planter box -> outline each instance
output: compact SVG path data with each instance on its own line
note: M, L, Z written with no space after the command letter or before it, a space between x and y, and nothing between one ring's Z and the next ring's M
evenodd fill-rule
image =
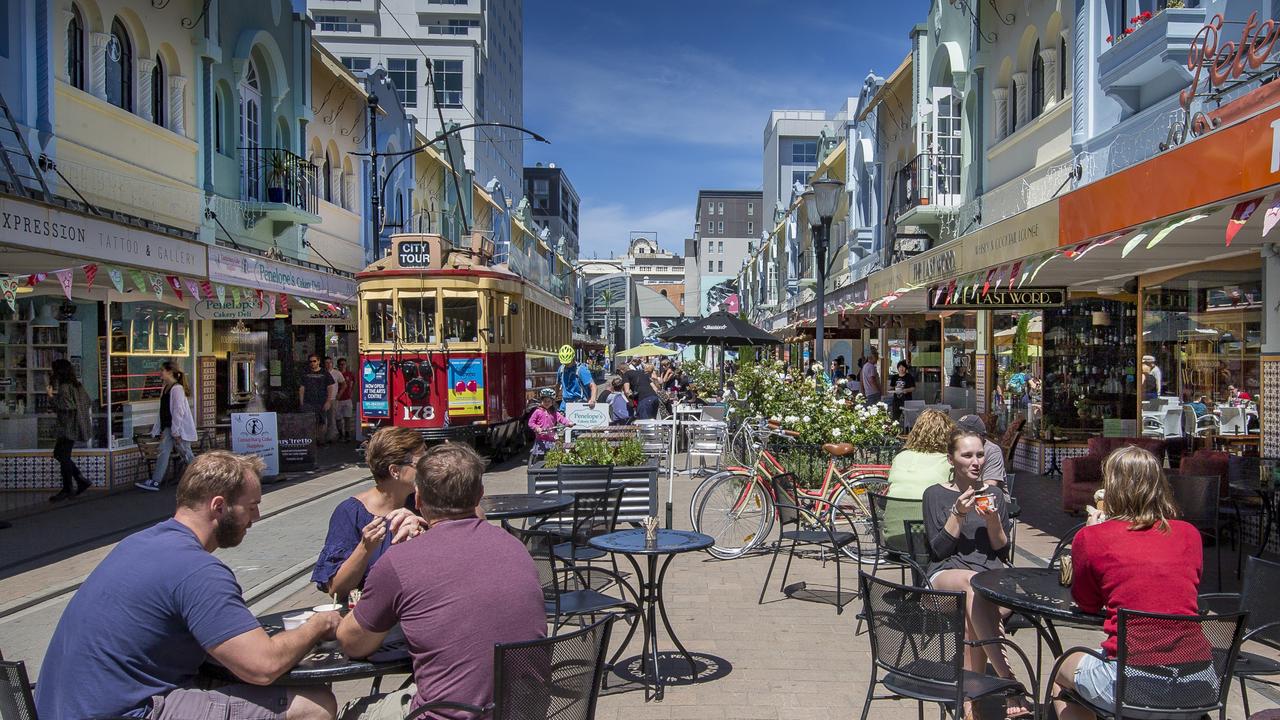
M560 468L565 468L563 491L569 493L577 491L603 491L608 483L621 484L625 487L619 519L623 522L637 522L649 516L657 516L658 477L659 469L656 463L638 466L579 466L567 465L547 470L540 461L528 466L528 492L533 493L557 492L560 488Z

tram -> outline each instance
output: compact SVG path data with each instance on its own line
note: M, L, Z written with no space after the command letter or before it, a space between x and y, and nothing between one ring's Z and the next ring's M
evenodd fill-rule
M476 235L469 248L455 248L451 242L434 233L393 235L391 253L356 274L358 286L360 375L359 412L366 434L386 424L417 429L428 442L448 440L469 442L500 458L516 451L526 443L525 423L539 389L555 386L558 348L571 341L572 311L570 304L526 279L503 268L490 266L493 254L492 242Z

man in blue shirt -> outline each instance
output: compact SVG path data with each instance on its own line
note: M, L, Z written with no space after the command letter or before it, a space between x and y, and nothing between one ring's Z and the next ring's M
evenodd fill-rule
M596 383L588 367L584 364L577 362L573 348L567 344L559 349L559 358L562 364L558 372L558 383L561 389L562 399L560 409L564 411L568 403L576 403L587 402L590 408L594 408L598 392Z
M86 579L61 616L43 663L36 692L37 711L42 720L66 720L125 715L161 720L216 716L233 720L332 719L336 713L336 701L328 687L288 688L270 685L321 641L334 638L340 615L335 612L316 613L297 629L269 636L246 606L233 571L211 554L215 549L236 547L259 516L261 459L214 450L198 456L183 475L178 488L175 517L123 539ZM194 689L198 670L208 655L246 682L209 690Z

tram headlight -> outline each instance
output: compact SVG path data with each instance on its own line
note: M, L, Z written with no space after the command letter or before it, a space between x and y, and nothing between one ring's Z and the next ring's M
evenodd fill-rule
M401 363L401 372L405 382L405 392L413 402L420 403L428 398L430 387L431 364L414 360L406 360Z

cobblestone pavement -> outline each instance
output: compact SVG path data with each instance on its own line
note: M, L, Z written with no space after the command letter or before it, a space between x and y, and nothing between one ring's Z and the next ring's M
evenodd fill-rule
M718 666L714 677L698 684L669 687L663 703L645 702L640 690L615 678L596 715L603 719L660 718L851 718L860 712L871 668L867 635L855 635L857 600L838 616L832 607L786 599L778 592L781 564L761 605L756 603L769 560L765 553L726 562L700 553L678 556L668 573L666 587L671 620L684 643L695 655L706 656ZM40 598L73 586L109 551L113 538L60 554L50 563L39 558L38 543L59 536L58 545L164 517L172 506L171 488L166 499L106 499L76 512L61 511L19 520L0 540L21 552L0 562L0 600L0 649L6 657L26 659L35 671L68 593L39 603ZM270 487L262 509L269 518L252 529L242 547L220 553L235 570L256 612L312 606L325 598L305 581L325 533L329 513L337 502L364 487L365 470L350 467L303 482ZM1017 492L1025 511L1017 536L1019 565L1043 564L1063 530L1079 522L1058 512L1056 479L1020 478ZM484 479L489 493L524 492L526 487L525 465L517 460L493 469ZM810 558L796 559L788 581L834 584L834 564ZM676 528L688 528L687 503L695 481L677 478L673 500ZM914 704L881 700L871 709L873 718L915 718ZM368 693L369 681L337 684L335 691L343 701ZM1064 644L1098 645L1100 633L1064 631ZM1275 698L1252 692L1253 710L1276 706ZM1035 639L1024 631L1014 638L1034 659ZM843 568L847 587L856 586L856 566L847 562ZM1230 717L1242 718L1238 690L1233 693ZM397 687L405 678L385 678L383 688ZM638 637L623 657L639 655ZM660 483L665 502L666 481Z

